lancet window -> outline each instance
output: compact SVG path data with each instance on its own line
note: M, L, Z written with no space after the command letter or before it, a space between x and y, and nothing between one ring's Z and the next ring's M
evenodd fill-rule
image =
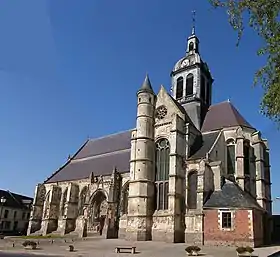
M169 141L166 139L160 139L160 140L156 142L156 171L155 175L156 195L156 209L159 210L163 210L168 209L168 199L169 177L169 166L170 152L170 148Z

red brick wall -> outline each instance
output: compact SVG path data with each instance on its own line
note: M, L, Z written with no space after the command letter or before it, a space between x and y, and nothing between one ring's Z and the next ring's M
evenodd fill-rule
M251 235L251 231L249 219L248 210L235 210L233 224L233 228L231 231L221 230L219 224L218 210L204 210L204 244L213 245L252 245L253 241Z

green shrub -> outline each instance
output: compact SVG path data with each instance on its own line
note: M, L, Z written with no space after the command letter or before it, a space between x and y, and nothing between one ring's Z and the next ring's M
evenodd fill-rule
M236 249L237 253L241 254L246 252L246 248L244 247L237 247Z
M37 243L33 241L27 240L21 244L25 247L30 246L33 248L36 248L37 247Z
M198 252L202 249L200 247L196 246L189 246L185 248L185 251L188 253Z

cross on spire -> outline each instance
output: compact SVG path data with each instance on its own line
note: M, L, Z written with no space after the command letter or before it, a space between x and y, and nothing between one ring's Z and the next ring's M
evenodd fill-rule
M194 9L192 12L192 35L195 35L195 27L196 23L195 25L196 21L196 12Z

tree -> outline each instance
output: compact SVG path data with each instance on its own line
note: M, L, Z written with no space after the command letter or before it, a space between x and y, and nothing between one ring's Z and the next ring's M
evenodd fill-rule
M229 22L238 35L237 45L238 45L242 36L245 26L247 22L246 18L249 17L248 26L255 30L262 39L264 43L262 48L258 50L258 55L264 55L267 59L267 63L256 72L254 80L254 85L260 84L264 90L264 94L261 103L261 112L273 121L280 127L280 0L209 0L212 5L216 8L220 7L226 9L229 17Z

